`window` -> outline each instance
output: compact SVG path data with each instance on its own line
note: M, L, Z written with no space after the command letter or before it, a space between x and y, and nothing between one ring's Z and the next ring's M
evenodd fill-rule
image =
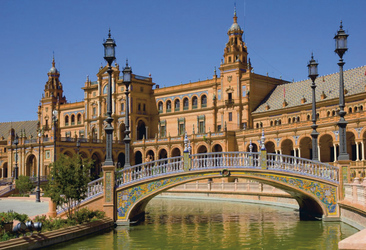
M96 115L96 107L93 107L93 112L92 110L93 115Z
M188 110L189 105L188 98L184 98L183 101L183 110Z
M229 119L229 121L232 121L232 112L230 112L228 113Z
M97 96L96 95L96 92L93 92L93 97Z
M65 126L68 126L69 124L69 117L67 114L65 117Z
M75 125L75 116L73 113L71 116L71 125Z
M140 92L143 92L144 90L144 88L142 87L140 87Z
M198 101L196 96L195 95L192 99L192 108L195 109L197 108L197 105Z
M164 138L165 136L166 138L166 126L165 125L161 125L160 130L160 137Z
M141 111L141 104L139 102L138 107L138 111Z
M185 118L178 118L178 135L180 136L184 135L185 131Z
M171 112L171 102L169 99L166 104L166 112Z
M221 130L221 125L218 125L217 127L217 131L220 132Z
M45 153L45 159L50 159L50 150L46 150Z
M203 115L201 115L197 117L198 121L198 133L205 133L205 116Z
M175 111L179 111L180 109L180 100L178 99L176 99L174 103L175 107Z
M158 105L158 112L161 113L163 112L163 102L159 102Z
M201 98L201 108L203 108L207 107L207 96L205 95L204 94Z
M124 103L121 103L121 111L124 111Z
M143 104L143 111L146 111L146 104Z
M77 117L77 124L81 124L81 114L78 114Z

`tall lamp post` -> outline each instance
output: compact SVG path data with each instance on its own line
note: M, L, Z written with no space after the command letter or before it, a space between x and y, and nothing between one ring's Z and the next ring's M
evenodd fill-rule
M126 66L123 70L123 82L125 86L126 103L125 122L126 129L125 130L125 136L124 140L125 144L125 168L130 168L130 145L131 137L130 139L129 120L129 87L131 83L131 77L132 71L131 67L128 66L128 61L126 61Z
M16 152L15 155L15 161L14 176L15 179L18 179L18 160L17 147L19 143L19 138L17 134L16 134L15 138L13 144L14 142Z
M311 89L312 87L312 119L313 125L312 123L311 127L313 130L311 134L312 140L312 160L319 161L318 152L318 146L317 139L319 134L316 130L318 126L316 124L316 118L317 120L316 113L316 100L315 91L316 87L315 80L317 78L318 74L318 64L314 59L312 53L311 59L307 65L308 69L308 75L312 82Z
M343 29L342 21L341 20L340 28L334 38L335 40L335 51L338 55L340 59L338 63L340 71L340 76L339 99L339 105L340 109L339 113L340 119L338 123L339 129L339 142L340 150L338 160L349 160L349 156L347 152L346 135L346 130L347 122L344 117L347 114L344 110L345 105L344 90L343 67L345 63L343 60L344 53L348 50L347 45L347 38L348 36Z
M52 120L53 118L54 128L54 163L57 159L56 154L56 149L57 133L57 126L58 116L58 112L57 110L53 110L52 115L53 113Z
M36 193L36 202L40 202L40 170L41 154L41 139L42 133L41 135L41 131L40 129L38 134L39 144L39 149L38 166L37 184Z
M115 56L115 49L116 45L114 40L111 38L110 29L109 31L107 40L103 43L104 49L104 58L107 62L108 64L108 68L107 72L109 76L107 98L107 118L104 120L108 123L107 124L105 128L106 138L106 159L104 165L107 166L112 166L113 164L112 153L112 143L113 129L114 131L112 124L113 118L111 117L112 113L112 102L111 98L112 92L111 86L112 88L111 80L112 82L112 72L113 72L111 64L116 59Z

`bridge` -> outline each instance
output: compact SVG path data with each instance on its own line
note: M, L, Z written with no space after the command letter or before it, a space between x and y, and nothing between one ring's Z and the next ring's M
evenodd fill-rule
M89 183L88 197L81 204L99 204L108 215L114 218L117 224L128 224L139 219L144 215L146 206L151 199L160 193L179 185L189 182L205 179L228 177L243 178L250 179L282 189L291 195L299 203L300 219L304 220L311 219L321 219L330 220L339 218L339 211L338 202L340 195L340 171L338 167L316 161L285 155L274 154L262 152L229 152L207 153L191 155L187 152L182 156L148 162L117 171L114 166L103 166L104 177ZM58 213L63 212L59 209Z

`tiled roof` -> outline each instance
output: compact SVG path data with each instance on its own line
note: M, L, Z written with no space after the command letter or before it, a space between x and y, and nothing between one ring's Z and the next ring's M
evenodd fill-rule
M31 121L26 121L10 122L6 122L0 123L0 137L2 136L6 139L8 138L10 129L13 128L18 135L19 137L21 133L21 131L25 132L26 136L28 137L33 136L34 138L37 137L37 126L38 120L33 120Z
M306 99L305 105L312 102L312 91L311 87L312 81L309 79L297 82L292 82L276 86L276 87L262 102L252 113L258 113L276 110L283 109L284 98L286 100L287 104L286 108L303 105L301 102L302 97ZM339 98L339 72L337 73L323 76L319 76L315 81L316 85L316 102L322 101L321 96L323 90L326 97L323 101L331 99ZM366 71L366 66L362 66L360 67L344 71L344 79L346 94L346 96L353 95L365 92L366 77L365 73ZM267 105L270 106L268 110L266 109Z

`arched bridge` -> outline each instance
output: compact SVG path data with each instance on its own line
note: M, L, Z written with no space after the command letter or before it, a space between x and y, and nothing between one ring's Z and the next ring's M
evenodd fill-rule
M339 217L339 209L337 204L340 190L339 181L340 175L338 167L315 161L284 155L262 152L225 152L190 155L186 153L182 156L158 160L137 165L130 168L117 171L104 171L104 183L98 180L91 183L91 190L99 190L91 193L90 198L104 194L104 203L109 205L118 224L126 224L144 214L147 203L156 195L175 186L202 179L230 177L251 179L274 186L286 191L294 197L299 203L301 219L325 218L330 219Z

